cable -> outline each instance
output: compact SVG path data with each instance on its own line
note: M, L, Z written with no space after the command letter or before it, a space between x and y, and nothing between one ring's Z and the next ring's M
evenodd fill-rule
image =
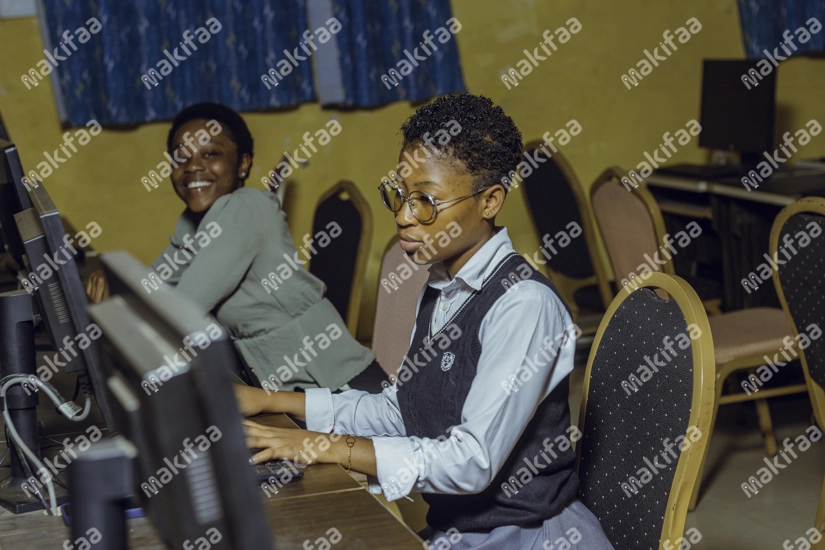
M13 425L8 409L8 402L5 398L7 389L14 385L32 382L43 390L53 401L61 412L70 418L74 416L68 416L66 402L60 398L58 393L51 385L34 376L20 375L10 375L0 380L0 395L3 399L3 415L9 434L16 444L18 448L36 467L38 473L46 468L38 458L22 440ZM50 507L46 508L52 515L57 515L57 509L54 485L51 480L51 476L47 475L45 482L48 490ZM21 455L21 461L30 477L34 477L26 460ZM43 500L44 507L47 504ZM42 494L38 497L42 499Z
M44 391L55 404L59 412L71 420L80 421L87 417L91 409L91 389L85 375L79 376L79 382L86 396L86 402L82 413L78 414L81 409L72 401L67 401L61 397L58 391L50 384L33 375L12 374L0 380L0 396L3 402L3 409L2 413L8 433L17 445L17 452L21 454L20 459L30 478L35 479L25 458L26 456L37 468L37 472L47 469L22 440L13 425L8 409L8 401L5 397L8 387L19 384L32 383ZM44 506L51 515L58 515L54 487L51 476L47 475L45 483L48 490L50 508L46 503L39 491L35 487L35 491Z
M44 509L48 511L49 508L41 492L37 486L37 480L32 472L30 467L19 447L15 447L16 454L26 473L27 477L27 482L31 482L31 488L40 501Z
M74 416L71 420L80 421L85 420L91 412L92 404L92 397L93 393L90 380L87 374L82 374L77 377L77 381L75 389L75 393L72 399L73 402L78 394L78 389L82 390L86 398L83 412L78 416Z

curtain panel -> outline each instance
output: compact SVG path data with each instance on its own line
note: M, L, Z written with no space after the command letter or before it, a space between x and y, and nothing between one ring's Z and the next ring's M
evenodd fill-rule
M93 119L103 125L131 125L171 118L184 107L200 101L217 101L240 111L291 107L320 98L322 104L367 109L400 100L418 101L446 93L465 91L456 38L462 24L452 16L449 1L391 0L210 0L195 2L176 0L86 0L80 1L40 0L40 17L45 49L41 60L22 79L28 88L48 77L52 80L61 121L70 126L83 126Z
M780 62L785 57L810 53L822 53L825 49L825 33L821 30L825 21L825 0L738 0L741 27L746 57L749 59L772 58Z
M316 99L311 62L292 62L286 54L298 46L307 27L305 0L248 0L238 1L212 0L193 2L146 0L88 0L82 1L42 0L41 21L46 49L43 59L35 70L41 78L53 72L62 122L81 127L93 118L102 124L134 124L171 118L185 106L202 101L217 101L240 111L291 106ZM265 83L262 76L284 58L292 67L287 75Z

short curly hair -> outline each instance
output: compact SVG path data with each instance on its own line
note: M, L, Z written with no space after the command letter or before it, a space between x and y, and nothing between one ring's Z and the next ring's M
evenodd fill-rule
M216 120L221 126L222 130L237 147L239 161L245 153L254 158L253 147L253 138L242 116L231 108L222 104L210 102L201 102L187 107L180 111L174 119L167 138L167 150L171 155L174 137L180 127L192 120Z
M454 121L461 127L461 131L442 146L438 140L429 146L441 153L447 154L461 161L469 174L475 176L472 191L477 192L505 180L510 172L514 171L521 160L523 146L522 135L511 118L505 114L501 107L497 106L487 97L462 92L462 94L441 96L431 103L421 107L400 127L403 135L402 149L420 146L425 143L424 139L449 126L455 126Z

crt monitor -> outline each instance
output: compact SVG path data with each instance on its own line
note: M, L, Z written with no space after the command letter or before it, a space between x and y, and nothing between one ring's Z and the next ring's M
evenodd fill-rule
M3 230L6 249L19 266L23 265L23 256L25 252L18 232L14 222L14 215L21 211L32 207L26 188L27 183L16 146L0 137L0 225Z
M109 300L89 306L90 316L103 330L102 349L108 389L113 407L116 429L136 446L138 454L135 466L135 492L166 544L171 548L191 547L198 538L221 533L221 540L211 547L241 550L267 550L273 547L259 492L251 466L233 390L232 373L226 366L235 359L233 346L226 330L185 297L164 286L148 294L139 281L146 277L147 269L125 252L115 252L101 257L112 294Z
M775 87L776 70L763 77L760 73L757 86L746 85L742 77L756 78L748 75L754 67L753 60L704 60L700 122L702 129L699 138L699 145L706 148L719 149L741 153L742 165L756 164L763 151L774 151Z
M105 392L101 391L104 386L104 379L99 357L97 341L99 332L89 320L85 293L74 258L79 246L74 237L65 232L58 212L44 186L41 184L31 189L30 196L32 207L24 210L14 216L14 223L25 251L24 264L25 268L20 279L25 289L35 297L36 304L56 354L47 353L48 360L39 368L61 369L68 373L75 372L89 377L98 404L108 426L112 428L112 416ZM90 393L88 387L84 387L85 392Z

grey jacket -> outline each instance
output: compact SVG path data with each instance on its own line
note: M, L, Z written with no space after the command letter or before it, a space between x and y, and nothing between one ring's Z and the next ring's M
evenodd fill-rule
M205 214L196 214L186 209L179 218L169 245L151 266L157 280L176 285L178 290L213 314L229 331L243 361L264 387L291 390L298 388L323 387L338 389L366 368L376 358L372 351L355 341L334 306L324 297L325 285L300 265L307 257L297 253L283 212L275 194L245 187L219 198ZM273 272L280 283L274 288L270 276Z

